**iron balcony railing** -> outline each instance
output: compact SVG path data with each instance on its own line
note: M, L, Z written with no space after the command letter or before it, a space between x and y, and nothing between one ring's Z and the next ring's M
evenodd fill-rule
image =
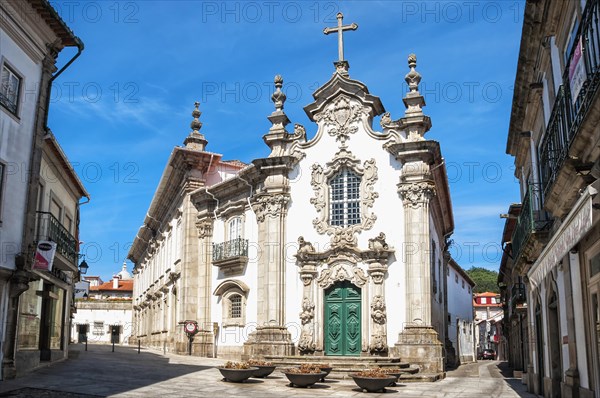
M247 257L248 253L248 239L237 238L232 240L220 243L213 243L213 253L212 255L213 261L219 261L237 257Z
M558 91L544 137L539 150L540 167L543 195L547 195L564 163L570 146L577 134L584 118L590 108L594 97L600 85L600 0L589 0L583 13L582 20L565 68L562 79L562 84ZM580 74L576 72L576 62L583 63L585 68L582 77L583 82L578 93L573 92L571 85L571 77L575 81ZM581 58L577 62L576 51L580 39L582 44L582 51ZM578 97L573 98L574 94Z
M56 242L57 246L56 252L62 255L72 263L72 264L77 265L77 242L75 238L51 213L45 212L37 212L37 240L47 240Z
M532 234L536 232L547 228L550 220L547 212L543 210L541 198L541 189L539 184L530 184L526 194L522 201L521 212L518 218L512 237L512 252L515 263L517 263L522 253L521 252L531 238Z

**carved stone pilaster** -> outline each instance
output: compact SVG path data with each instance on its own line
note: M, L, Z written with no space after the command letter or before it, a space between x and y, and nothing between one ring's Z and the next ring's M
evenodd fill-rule
M303 283L303 291L301 311L299 317L302 325L302 329L298 345L299 352L303 355L313 354L316 350L314 323L315 314L314 310L315 306L315 285L314 281L317 275L317 262L308 259L308 257L316 252L311 242L306 242L302 236L298 238L299 248L296 255L299 267L299 276Z
M252 204L253 212L254 210L258 222L264 222L266 217L278 217L287 214L287 206L290 199L289 194L277 193L279 194L260 194L256 196Z
M371 315L371 336L369 348L372 355L384 355L388 353L387 336L387 312L385 299L384 282L387 271L387 263L375 260L370 260L367 272L370 277L370 284L373 294L370 305Z
M305 296L303 299L302 310L300 314L300 318L302 325L302 329L298 345L298 349L301 354L305 355L314 353L316 346L314 339L314 311L315 305L311 299ZM307 286L304 278L303 281L305 283L305 287L311 288L313 278L310 278L310 281Z
M422 181L420 182L416 182L402 183L398 184L398 192L402 199L405 208L411 207L415 209L420 207L429 202L436 192L435 189L435 184L431 181Z

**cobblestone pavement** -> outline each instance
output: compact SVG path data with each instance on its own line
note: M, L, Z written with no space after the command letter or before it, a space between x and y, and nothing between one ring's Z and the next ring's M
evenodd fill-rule
M131 347L115 347L115 352L111 352L111 346L99 345L90 345L86 352L80 344L70 346L70 359L41 368L21 378L0 382L0 397L89 398L94 396L127 397L276 397L348 397L364 395L351 380L328 380L310 389L291 388L283 374L277 372L265 379L251 379L245 383L228 383L221 381L222 377L215 367L223 364L224 360L174 355L145 350L138 354L136 349ZM491 397L536 397L525 392L525 386L517 379L504 377L502 363L496 361L462 365L456 370L448 372L446 379L433 383L408 383L388 388L386 394L368 394L368 397L386 396L407 398L416 397L453 397L468 398Z

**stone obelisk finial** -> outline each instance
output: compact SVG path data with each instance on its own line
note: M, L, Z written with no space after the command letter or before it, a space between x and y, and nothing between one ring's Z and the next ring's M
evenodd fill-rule
M202 123L199 119L201 115L199 108L200 103L197 100L195 103L195 108L192 112L193 121L190 124L191 131L184 141L184 144L186 148L200 151L204 151L208 142L205 138L204 135L199 132L202 127Z
M422 108L426 105L424 98L419 91L419 85L422 77L416 70L417 62L417 58L415 54L408 55L408 66L411 70L404 76L409 88L409 92L403 97L403 101L406 107L404 121L407 128L407 137L408 141L416 141L425 140L424 135L431 127L431 122L429 117L424 115Z
M286 130L285 126L291 122L283 110L286 97L285 93L282 91L283 83L283 79L281 75L276 75L274 79L275 90L271 97L271 99L275 106L275 111L270 114L268 118L272 125L267 134L263 136L263 140L271 149L270 157L282 155L285 147L285 143L289 134Z

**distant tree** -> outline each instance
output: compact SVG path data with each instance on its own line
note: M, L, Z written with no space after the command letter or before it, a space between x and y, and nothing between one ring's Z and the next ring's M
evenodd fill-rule
M497 284L498 272L490 270L485 268L479 267L473 267L465 272L469 275L469 276L475 283L474 292L477 293L490 292L499 293L499 289Z

